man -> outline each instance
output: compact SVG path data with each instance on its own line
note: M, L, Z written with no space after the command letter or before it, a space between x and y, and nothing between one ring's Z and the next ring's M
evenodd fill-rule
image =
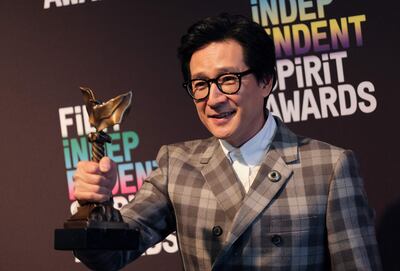
M379 270L380 266L373 223L373 216L368 204L354 156L351 152L314 140L297 136L285 127L283 123L265 110L265 102L273 87L275 79L275 59L273 42L259 25L241 16L224 15L209 17L193 25L182 39L178 50L187 91L193 99L200 119L213 136L209 139L190 141L162 147L157 158L159 166L144 183L134 200L121 210L124 219L131 227L140 228L140 248L136 251L114 252L76 252L77 256L90 267L97 270L111 270L120 268L142 254L145 250L176 230L183 264L186 270ZM115 164L104 157L99 164L91 162L80 162L75 177L75 197L82 200L103 201L109 198L116 179Z

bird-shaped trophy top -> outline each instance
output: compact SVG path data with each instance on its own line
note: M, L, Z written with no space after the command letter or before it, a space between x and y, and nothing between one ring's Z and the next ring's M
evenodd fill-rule
M103 103L95 98L93 91L89 88L84 87L80 87L89 117L89 121L92 126L96 128L96 131L100 132L106 128L112 126L116 124L120 124L128 113L131 105L132 96L132 92L128 92L113 98L108 101Z

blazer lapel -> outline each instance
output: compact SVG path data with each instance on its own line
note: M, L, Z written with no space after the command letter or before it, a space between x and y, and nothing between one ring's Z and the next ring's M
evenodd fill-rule
M255 179L243 201L241 207L237 213L232 224L231 231L227 234L226 245L232 244L248 227L261 212L270 205L275 195L279 192L291 175L292 171L286 164L276 149L271 149L268 153ZM274 171L279 175L279 181L271 181L267 176Z
M213 143L209 146L200 159L200 163L205 164L201 171L205 179L220 205L232 222L242 203L245 193L244 189L233 170L233 169L229 161L226 157L217 139L215 139Z
M284 186L292 174L292 169L287 165L298 160L298 147L297 136L290 131L279 119L275 118L277 125L277 130L268 152L261 166L257 175L250 188L233 220L231 228L227 235L224 246L220 253L216 259L215 264L222 259L231 246L263 211L270 206L274 199ZM281 176L278 180L268 177L273 170Z

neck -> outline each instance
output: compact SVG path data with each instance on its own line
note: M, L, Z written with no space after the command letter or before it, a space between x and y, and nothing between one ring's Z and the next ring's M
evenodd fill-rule
M264 117L262 122L258 125L257 129L250 134L249 136L244 139L240 141L232 140L226 140L229 144L236 148L239 148L254 137L263 127L264 126L269 114L269 112L266 108L265 110Z

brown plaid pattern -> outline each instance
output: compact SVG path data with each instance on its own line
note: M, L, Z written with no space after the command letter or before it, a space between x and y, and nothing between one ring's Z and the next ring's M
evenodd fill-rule
M77 252L78 256L89 266L96 270L114 270L140 256L146 249L160 241L176 229L183 263L185 270L381 270L373 222L373 212L369 207L353 153L318 141L296 136L277 119L278 128L271 146L247 195L216 139L198 140L162 147L157 158L159 166L143 185L133 201L122 209L123 218L133 227L140 227L141 233L141 250L134 252ZM274 181L267 177L272 170L278 171L280 178Z

